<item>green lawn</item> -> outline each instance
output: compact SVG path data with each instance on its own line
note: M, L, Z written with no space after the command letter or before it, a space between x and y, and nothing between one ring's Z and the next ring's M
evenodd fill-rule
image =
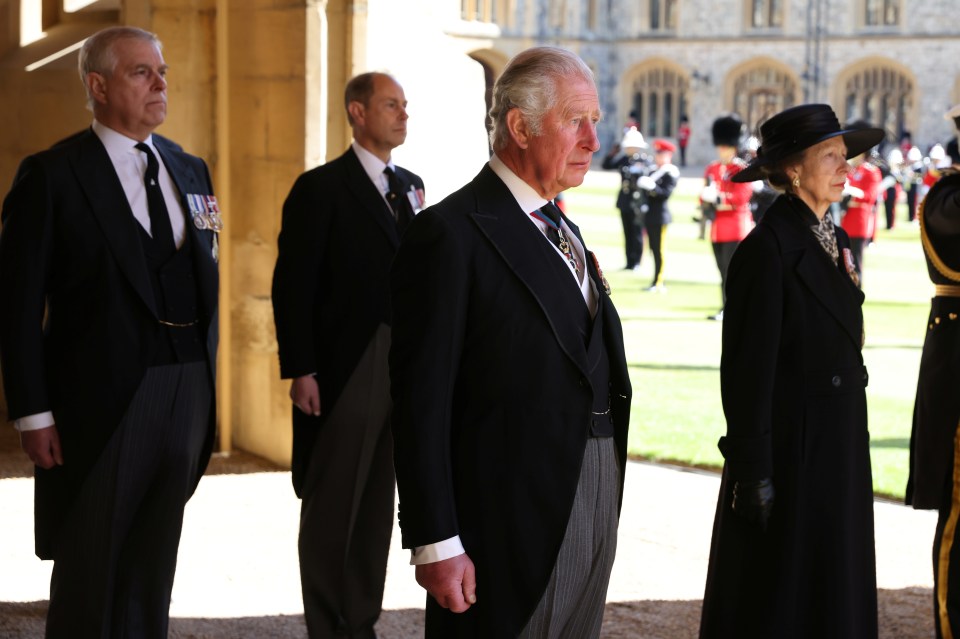
M613 291L612 295L622 318L634 395L629 444L631 456L719 469L723 460L715 444L725 430L719 391L720 325L705 318L721 306L719 278L709 242L697 239L695 196L703 182L683 178L670 202L675 222L669 228L665 253L666 295L643 292L652 278L652 257L645 253L639 273L621 271L624 262L619 214L614 205L618 177L608 172L591 172L583 186L565 193L568 213L580 227L590 247L597 254ZM932 287L927 276L917 227L905 223L905 210L900 210L894 231L879 230L877 241L866 250L864 275L866 344L863 353L871 377L867 391L875 491L901 499L906 485L911 420L918 368Z

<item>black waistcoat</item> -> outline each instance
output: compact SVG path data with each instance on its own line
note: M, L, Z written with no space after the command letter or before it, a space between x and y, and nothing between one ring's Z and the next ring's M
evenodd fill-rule
M590 427L592 437L611 437L615 434L610 412L610 363L603 336L603 307L602 300L597 299L597 314L590 323L589 314L585 314L588 325L583 327L586 337L588 376L593 392L593 401Z
M169 247L158 247L149 234L138 224L142 244L146 258L158 314L161 321L159 330L161 334L152 364L157 365L203 361L205 357L198 307L199 293L195 277L194 243L191 238L190 228L186 231L185 241L179 249L171 251Z

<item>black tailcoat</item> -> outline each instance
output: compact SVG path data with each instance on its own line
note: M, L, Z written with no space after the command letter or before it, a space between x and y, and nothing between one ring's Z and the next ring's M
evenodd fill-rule
M293 378L316 373L323 408L319 426L313 418L301 419L298 411L294 411L293 485L299 495L316 434L380 324L390 324L389 268L401 239L392 212L351 148L338 158L300 175L284 203L278 257L273 278L272 295L282 378ZM412 187L424 191L421 178L398 166L396 173L405 194ZM411 206L409 199L403 198L403 206Z
M586 312L582 295L568 268L488 165L472 182L417 217L405 234L391 274L394 315L391 367L395 461L400 498L399 513L404 548L426 545L459 535L477 570L477 604L461 616L448 612L427 598L427 637L512 637L524 627L543 593L556 560L573 503L590 422L593 393L588 377L586 348L575 314ZM610 388L595 391L610 394L618 460L624 469L631 394L620 321L591 258L587 271L600 292L604 340L610 360Z
M3 228L0 237L0 296L5 302L0 318L0 343L6 396L11 420L52 410L66 460L63 466L36 471L36 539L38 556L48 558L60 519L125 412L163 336L137 222L105 148L91 128L23 161L3 206ZM187 218L199 295L199 317L204 334L212 390L215 378L215 362L218 332L218 272L214 254L214 231L199 229ZM189 212L186 194L213 194L208 170L202 159L185 153L177 144L154 134L153 141L180 194L184 211ZM211 409L208 437L196 481L205 469L215 431L215 409Z

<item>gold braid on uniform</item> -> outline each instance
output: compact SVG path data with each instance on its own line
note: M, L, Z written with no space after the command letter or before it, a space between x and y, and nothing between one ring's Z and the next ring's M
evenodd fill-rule
M917 217L920 227L920 233L923 247L925 252L938 272L949 279L960 283L960 271L954 270L947 266L936 252L928 236L924 222L924 213L925 205L930 197L925 197L921 202L918 208ZM960 173L960 171L951 168L944 171L941 179L946 176Z

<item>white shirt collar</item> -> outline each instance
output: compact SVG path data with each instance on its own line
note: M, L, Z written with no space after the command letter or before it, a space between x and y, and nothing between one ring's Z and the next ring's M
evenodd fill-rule
M520 178L499 158L494 153L489 160L489 166L504 183L524 212L524 216L541 231L546 231L546 224L530 215L530 213L541 208L548 201L543 198L528 184ZM582 280L580 280L560 249L551 243L550 246L564 259L580 289L592 317L596 315L598 293L590 277L584 272ZM570 233L569 237L580 262L585 267L586 253L585 249L575 234ZM568 225L562 221L563 228L568 229Z
M539 209L548 202L538 194L534 189L515 174L495 153L489 160L489 165L494 172L505 184L524 212L529 213Z
M135 152L135 146L140 141L128 137L110 128L94 119L92 125L93 130L105 147L108 153L112 157L119 156L125 153ZM151 134L144 142L156 153Z
M374 184L381 185L384 178L383 172L386 167L390 167L392 170L396 170L391 158L385 163L375 155L363 147L355 140L351 144L351 148L353 149L365 171Z

